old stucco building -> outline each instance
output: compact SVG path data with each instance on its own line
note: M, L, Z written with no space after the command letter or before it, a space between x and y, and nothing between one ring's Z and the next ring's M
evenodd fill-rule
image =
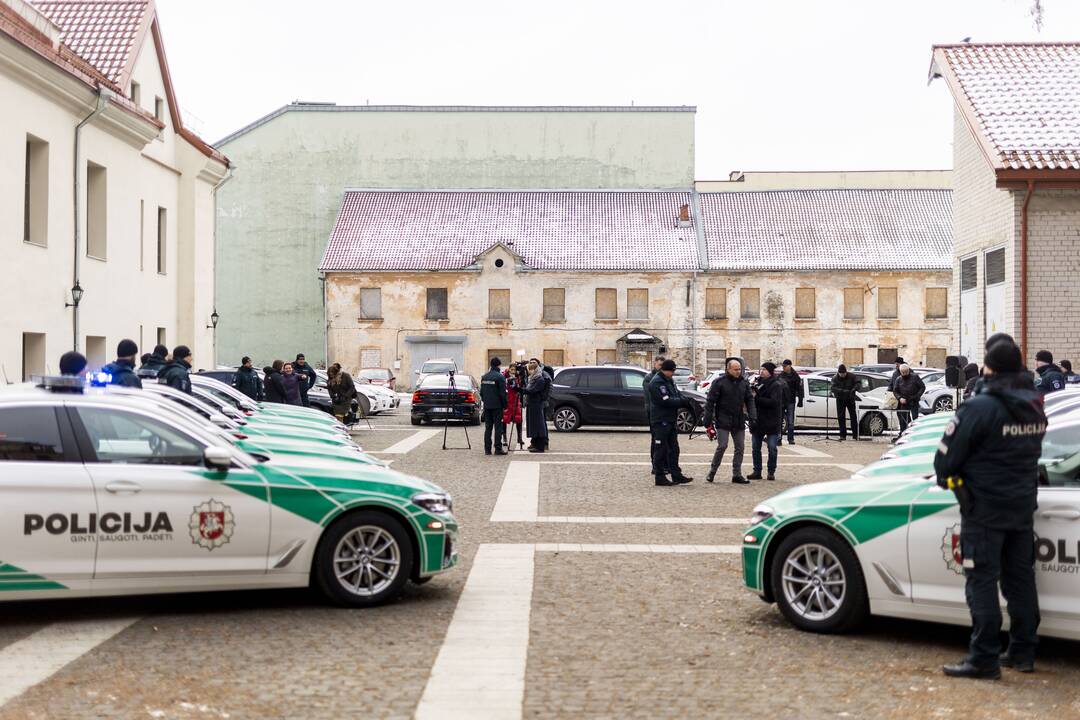
M1041 44L966 44L934 47L930 78L943 77L955 99L953 233L955 241L952 290L955 313L954 342L970 359L981 359L986 336L998 331L1010 332L1022 346L1029 365L1038 349L1050 349L1057 358L1080 358L1080 297L1076 288L1080 271L1080 55L1079 43L1049 43Z
M347 367L394 366L403 386L425 359L452 356L466 372L481 373L489 357L540 356L553 365L623 362L643 364L662 351L699 373L720 367L726 354L740 354L753 364L787 357L804 366L889 361L899 353L913 363L941 366L948 347L948 293L951 257L949 194L948 190L811 190L704 194L688 190L532 191L346 191L320 269L325 276L329 356Z
M213 310L213 199L215 186L226 177L228 160L183 126L167 66L155 8L151 0L126 0L120 2L0 0L0 158L0 258L0 304L9 310L0 316L0 382L15 382L46 371L56 372L59 355L75 346L96 366L112 359L119 339L132 338L145 348L159 342L191 345L197 360L212 363L213 333L208 327ZM75 308L72 290L77 287L84 293Z

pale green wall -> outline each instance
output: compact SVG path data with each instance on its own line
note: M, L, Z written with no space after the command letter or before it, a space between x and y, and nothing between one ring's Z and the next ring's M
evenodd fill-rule
M691 188L694 180L694 114L691 108L560 111L550 109L469 111L324 107L292 106L290 110L218 145L236 166L233 177L218 193L217 242L218 359L223 363L238 363L241 355L250 355L259 365L303 351L313 363L324 360L322 293L317 269L345 187L418 189L547 188L580 189Z

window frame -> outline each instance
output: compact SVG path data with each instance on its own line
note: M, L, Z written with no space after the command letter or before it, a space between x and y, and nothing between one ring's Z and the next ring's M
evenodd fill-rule
M566 318L565 306L566 300L566 288L562 287L546 287L542 289L542 322L554 323L565 322ZM549 292L554 294L556 291L561 294L561 303L549 302ZM549 308L559 308L559 317L549 316Z
M113 465L146 468L177 468L206 467L203 458L207 448L213 445L205 438L194 435L186 429L179 427L165 419L135 408L106 408L98 405L81 404L69 407L69 416L84 463L88 465ZM119 415L133 417L140 421L164 426L201 449L199 458L193 463L159 463L101 460L93 444L92 437L82 417L82 411L100 412L109 416Z
M425 320L430 321L438 321L449 320L449 295L447 287L425 287ZM443 315L432 315L433 292L438 292L441 291L443 298Z
M168 209L158 205L156 216L156 272L160 275L167 275L168 271L167 252L168 254Z
M63 408L59 406L37 402L21 402L2 405L0 413L7 411L32 410L42 409L52 412L57 428L57 436L60 442L60 452L57 459L42 460L38 459L32 460L25 459L11 460L0 457L0 469L11 463L39 463L43 464L64 463L82 463L82 458L77 443L69 425Z
M843 290L843 319L847 320L862 321L866 319L865 304L865 289L861 287L845 287ZM853 297L856 292L858 295L858 306L859 310L857 315L849 313L849 297Z
M510 288L488 288L488 308L487 319L491 321L496 321L503 322L511 320L511 313ZM493 302L496 293L505 294L505 314L500 314L496 315L494 309L501 303Z
M618 292L617 288L596 287L594 293L594 319L600 321L605 321L618 320ZM601 315L601 296L602 292L606 296L610 295L611 315ZM565 294L564 296L564 305L565 303Z
M899 309L899 287L893 286L883 287L879 286L877 296L877 319L892 320L898 319ZM893 311L891 315L883 314L882 307L882 292L892 290L892 299Z
M627 320L649 320L650 298L649 289L647 288L627 288L626 293L626 316ZM632 305L630 299L632 294L640 294L644 293L644 314L641 315L635 314L636 310L632 312L631 308L641 309L642 305L639 303Z
M761 320L761 295L760 288L753 288L740 288L739 307L739 320ZM747 300L752 297L756 308L751 316L747 314L746 309L748 304ZM748 294L753 292L753 296Z
M946 287L926 287L924 294L924 320L945 320L949 318L948 309L948 295L949 289ZM940 293L944 293L944 313L940 315L930 315L930 298L931 292Z
M795 306L794 313L795 320L813 320L817 319L816 312L816 288L797 287L794 291L794 302ZM811 311L810 315L800 314L800 294L804 294L810 293L811 303L810 301Z
M382 320L383 318L381 298L381 287L361 287L358 292L359 320L373 321ZM364 299L366 294L370 297L372 293L376 293L378 309L375 315L365 312L365 304Z
M705 309L704 320L726 320L728 317L727 312L728 292L728 288L724 287L705 287ZM719 303L714 297L714 302L710 303L709 296L711 294L721 294L721 300ZM719 309L720 314L716 314L715 309ZM710 307L714 309L710 313Z

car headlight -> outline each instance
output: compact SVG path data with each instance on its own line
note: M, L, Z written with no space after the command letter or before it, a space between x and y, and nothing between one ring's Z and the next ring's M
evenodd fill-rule
M446 493L437 493L428 492L415 495L410 499L413 503L432 513L448 513L452 511L453 503L451 496Z
M750 520L750 525L754 526L773 516L774 512L770 506L762 504L754 508L752 516Z

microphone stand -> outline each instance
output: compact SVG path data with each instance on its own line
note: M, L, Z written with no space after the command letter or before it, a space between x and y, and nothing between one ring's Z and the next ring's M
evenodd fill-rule
M451 416L455 414L453 411L458 402L457 390L454 371L449 371L449 393L447 399L447 411L444 415L444 433L442 447L443 450L452 449L464 449L471 450L471 443L468 436L467 425L467 420L462 426L465 433L466 447L447 448L447 438L449 423Z

